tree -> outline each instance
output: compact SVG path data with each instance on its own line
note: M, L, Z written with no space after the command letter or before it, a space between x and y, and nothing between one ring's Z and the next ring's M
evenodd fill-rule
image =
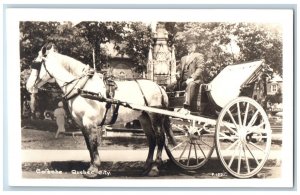
M216 22L204 23L186 22L188 23L168 24L168 29L172 31L172 35L175 39L174 43L176 47L176 58L179 59L186 54L186 48L185 44L186 38L191 35L195 36L198 40L198 51L203 54L204 54L206 63L205 66L205 73L206 82L211 81L216 75L219 72L226 66L230 64L236 64L259 59L264 59L266 63L274 70L282 74L282 47L281 28L272 24L246 23L222 23Z
M239 23L237 27L236 33L239 39L238 44L241 50L241 60L248 61L255 59L264 59L266 64L270 65L272 69L282 75L282 39L281 30L280 26L274 26L274 24L267 24L245 23Z
M116 49L118 50L121 55L127 55L132 59L137 71L142 72L146 67L146 62L148 57L149 47L153 43L150 26L144 23L140 22L128 22L125 27L124 30L124 35L123 40L116 45Z
M48 37L54 34L59 24L59 22L36 22L26 21L24 22L20 22L19 29L20 27L20 58L21 72L22 70L30 68L30 66L32 62L36 57L38 53L38 52L45 43Z
M117 43L121 42L123 40L124 32L125 22L109 22L85 21L75 25L78 30L80 34L80 36L86 38L94 50L95 56L95 63L97 70L101 70L104 63L105 65L107 58L108 54L103 50L100 49L100 44L104 44L108 42L113 41ZM91 53L92 55L92 50Z
M101 48L101 45L109 42L114 44L115 49L122 55L126 55L133 59L135 68L140 71L144 70L149 51L149 47L153 42L150 26L142 22L114 22L84 21L75 25L70 22L39 22L28 21L24 22L20 22L20 50L21 78L23 86L27 79L31 62L37 56L38 52L45 43L51 41L55 43L58 48L60 53L70 56L92 66L93 62L93 49L95 53L95 61L96 67L99 71L105 65L109 55L106 50ZM179 61L187 52L185 42L187 36L194 35L198 40L198 52L204 54L206 63L204 65L204 78L206 83L210 82L223 68L230 64L235 64L258 59L264 59L267 64L282 76L282 28L273 24L247 23L234 23L212 22L201 23L197 22L165 22L165 27L169 33L168 40L168 46L174 45L176 50L176 59ZM55 91L56 86L46 86L51 90Z

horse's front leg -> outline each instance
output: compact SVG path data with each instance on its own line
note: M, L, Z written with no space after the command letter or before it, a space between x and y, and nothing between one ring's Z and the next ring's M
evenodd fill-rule
M99 147L98 139L99 133L98 135L98 130L96 126L89 126L91 127L87 127L82 130L86 143L88 149L90 154L90 160L91 158L90 165L90 166L87 171L87 174L84 175L89 178L93 178L97 176L98 172L98 166L99 168L101 163L98 151L98 145Z
M30 108L31 114L30 115L31 119L35 119L35 115L36 103L37 105L36 99L37 93L31 93L30 98Z

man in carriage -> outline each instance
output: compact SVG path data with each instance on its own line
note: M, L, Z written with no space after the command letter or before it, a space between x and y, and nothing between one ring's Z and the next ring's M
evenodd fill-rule
M197 98L199 91L199 87L202 82L203 84L203 79L204 59L203 54L196 52L197 45L197 41L195 37L189 36L191 37L187 37L187 48L188 54L182 57L180 63L177 67L177 82L169 85L166 89L171 91L180 90L185 90L186 96L183 106L179 111L181 113L186 114L197 111Z

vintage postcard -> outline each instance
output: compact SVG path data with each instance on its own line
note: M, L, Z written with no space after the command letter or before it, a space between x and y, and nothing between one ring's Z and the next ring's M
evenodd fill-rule
M6 97L7 109L8 182L10 186L155 187L239 187L252 188L293 187L293 134L293 48L293 10L285 9L53 9L6 8L6 61L7 78Z

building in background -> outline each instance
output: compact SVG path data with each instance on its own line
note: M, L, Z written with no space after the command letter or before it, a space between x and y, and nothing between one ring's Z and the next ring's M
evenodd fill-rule
M267 86L267 95L273 95L277 94L277 93L282 91L282 85L283 79L278 75L277 74L273 75L273 78L268 81Z
M127 57L113 57L108 60L108 62L110 74L114 76L117 80L129 80L135 78L136 78L136 76L133 70L133 60Z

